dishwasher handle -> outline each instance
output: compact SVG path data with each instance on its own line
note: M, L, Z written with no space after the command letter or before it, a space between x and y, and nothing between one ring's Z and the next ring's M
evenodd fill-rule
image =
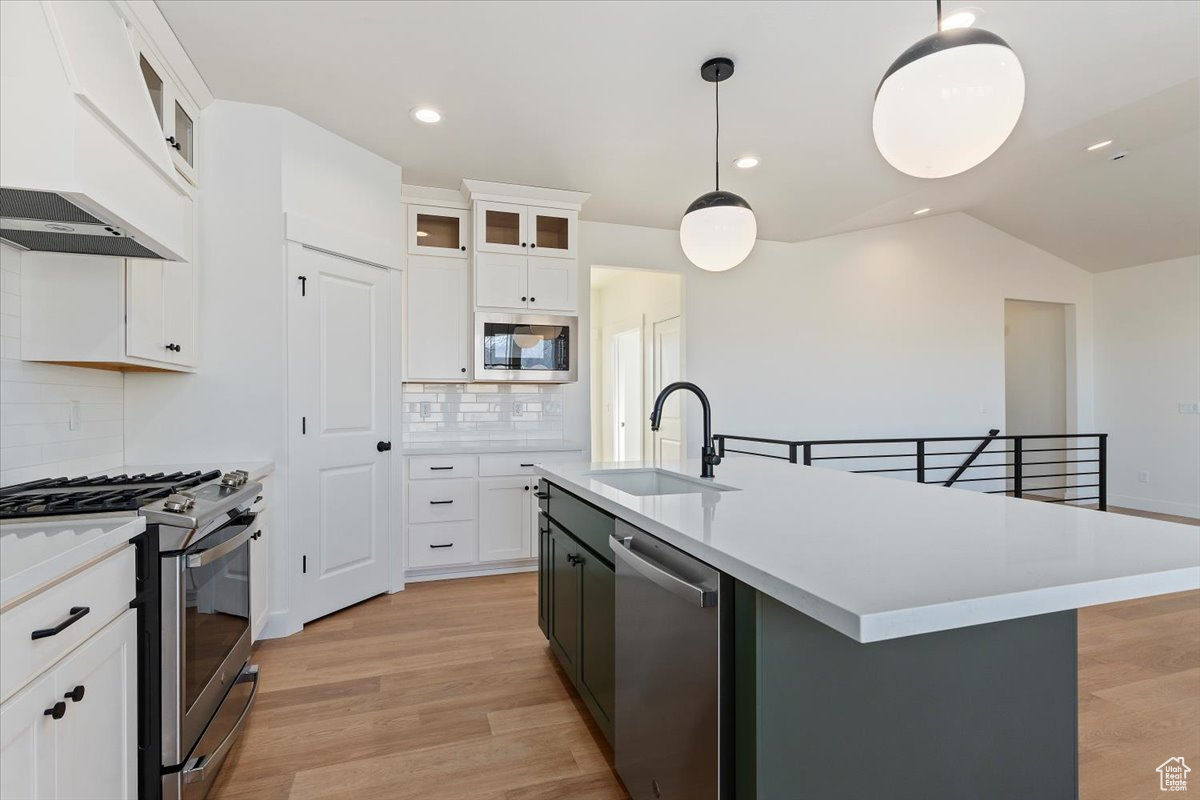
M701 608L712 607L717 604L717 591L694 584L680 577L636 553L631 549L632 537L621 539L609 536L609 542L616 557L654 584Z

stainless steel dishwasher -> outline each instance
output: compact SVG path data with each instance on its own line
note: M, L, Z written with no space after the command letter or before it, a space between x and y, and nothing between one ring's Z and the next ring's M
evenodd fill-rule
M610 541L615 555L616 588L615 617L615 714L614 737L616 769L634 800L724 800L732 797L731 701L731 580L709 565L617 519L616 537Z

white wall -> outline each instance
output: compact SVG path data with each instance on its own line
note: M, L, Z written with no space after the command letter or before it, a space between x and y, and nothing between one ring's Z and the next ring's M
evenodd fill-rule
M1200 402L1200 256L1195 256L1101 273L1095 276L1097 417L1098 428L1109 433L1109 500L1111 504L1200 518L1200 415L1180 413L1179 404ZM1149 472L1149 483L1139 482L1138 472Z
M1072 410L1079 430L1092 428L1092 275L961 212L794 244L760 241L746 263L726 273L706 273L685 263L675 231L587 222L581 223L579 264L670 269L685 273L684 326L687 356L686 375L708 391L713 404L714 431L789 438L820 438L978 434L1004 425L1004 299L1011 298L1075 304L1076 397ZM582 381L568 390L567 438L585 438L590 424L579 411L591 389ZM699 413L689 414L689 454L698 453Z
M73 476L120 466L123 462L124 379L121 372L20 361L20 271L37 267L17 249L0 243L0 486L51 476ZM78 403L79 430L70 430L71 404Z
M284 221L290 211L330 226L401 246L401 168L282 109L216 100L201 115L200 236L200 360L195 375L128 375L126 456L130 463L201 461L273 460L277 465L274 507L276 536L271 545L272 567L269 636L294 629L289 619L291 581L297 561L287 539L286 296Z

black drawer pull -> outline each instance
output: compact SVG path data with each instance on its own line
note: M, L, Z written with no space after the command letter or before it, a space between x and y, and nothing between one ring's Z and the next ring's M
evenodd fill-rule
M530 468L534 466L534 463L522 463L521 462L520 467L525 468Z
M542 492L540 491L535 493L535 496L539 499L549 499L550 495L548 492Z
M66 702L60 701L55 703L52 707L44 710L44 715L50 716L55 720L61 719L65 716L66 710Z
M429 501L431 505L448 505L453 503L453 500L437 500L433 501Z
M430 471L443 471L452 470L455 468L452 466L435 466L433 467L429 467Z
M76 685L71 691L64 694L64 698L69 699L77 703L81 701L85 694L85 686L81 685Z
M49 628L34 630L31 635L31 639L34 640L51 637L56 635L85 616L90 612L90 607L84 607L76 606L70 608L69 615L64 621L53 627Z
M448 543L446 544L433 544L429 545L430 549L439 549L452 548L454 543Z
M582 563L583 559L582 557L576 554L568 554L565 559L573 566Z

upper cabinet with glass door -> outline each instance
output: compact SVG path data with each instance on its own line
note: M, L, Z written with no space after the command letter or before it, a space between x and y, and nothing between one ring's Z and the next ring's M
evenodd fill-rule
M467 258L469 254L469 210L409 204L408 209L408 253L414 255L425 255Z
M576 257L577 211L486 201L476 203L476 224L477 250L488 252L570 258Z
M160 62L143 45L135 35L133 40L138 47L139 66L153 107L167 145L172 153L172 159L178 173L192 185L196 185L196 137L195 122L199 111L171 80Z

